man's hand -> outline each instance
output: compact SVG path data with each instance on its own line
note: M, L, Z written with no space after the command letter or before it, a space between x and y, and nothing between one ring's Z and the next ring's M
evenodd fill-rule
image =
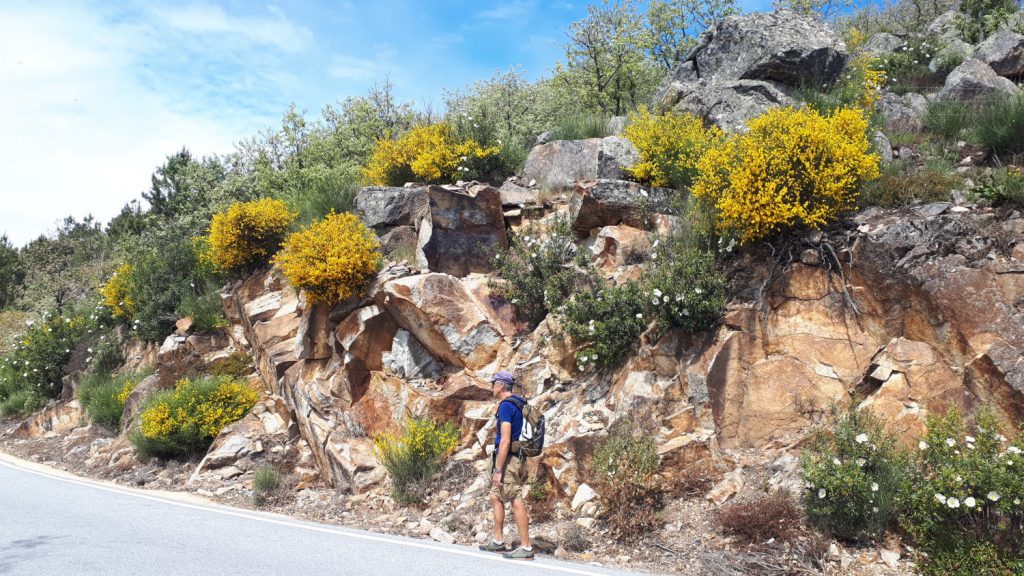
M502 473L497 471L492 474L492 484L497 487L500 487L502 484Z

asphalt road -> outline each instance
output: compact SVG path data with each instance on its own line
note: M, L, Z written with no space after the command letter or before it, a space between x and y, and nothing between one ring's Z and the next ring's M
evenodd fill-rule
M623 572L539 557L533 562L511 561L472 548L392 536L296 520L289 517L218 506L180 495L163 495L85 480L5 457L0 457L0 575L236 575L285 574L290 576L339 575L463 576L489 574L535 576L628 574Z

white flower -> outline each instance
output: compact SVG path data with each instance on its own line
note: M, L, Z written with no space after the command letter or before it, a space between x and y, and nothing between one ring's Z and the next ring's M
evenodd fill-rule
M866 460L863 458L857 458L855 461L858 467L862 467L866 464Z
M656 287L653 291L653 295L660 298L662 296L662 292L658 289Z
M669 301L669 296L667 295L666 294L663 298L663 302L666 303L670 302Z
M873 492L877 492L879 490L879 486L877 482L873 482L871 485L871 489Z
M935 495L935 499L941 503L944 504L946 503L946 497L940 493L936 493Z
M642 196L646 198L647 197L649 196L648 192L644 189L641 188L639 191Z
M651 259L654 260L656 260L658 255L656 254L658 253L654 253L651 255Z
M1007 465L1011 466L1015 463L1011 460L1007 460L1006 463Z
M657 248L659 244L660 240L655 240L652 245L652 248Z
M862 444L868 441L869 437L866 433L861 433L856 436L855 439L858 444Z
M877 507L873 507L872 510L875 513L879 512L879 509Z
M834 465L840 466L841 464L841 460L835 457L834 457L832 461Z
M642 319L643 317L642 313L637 313L636 316L637 319Z
M702 289L700 288L695 288L694 291L697 295L702 294Z
M962 483L963 481L963 477L958 474L955 479L956 479L957 482Z
M1015 498L1013 502L1016 505L1020 505L1021 503L1020 499L1019 498Z
M518 299L512 299L511 302L512 305L518 304Z
M919 446L918 444L920 450L925 450L928 448L928 444L924 441L923 440L919 442Z
M820 488L817 493L819 498L820 499L824 499L826 496L826 491L824 488Z
M998 440L1003 443L1007 442L1008 440L1004 435L1000 434L998 436Z
M946 438L945 442L947 446L952 447L956 445L956 441L955 440L951 438Z
M953 497L949 497L951 498L948 498L946 503L948 507L953 508L958 508L960 505L960 501Z
M967 443L973 443L976 441L974 437L969 435L965 437L965 439Z
M969 508L971 508L975 507L976 503L976 502L975 498L969 496L964 500L964 504Z
M991 501L995 502L999 500L1001 497L998 493L994 491L990 491L987 495L987 498Z
M1010 453L1015 454L1021 454L1022 450L1019 447L1015 446L1011 446L1006 450Z
M656 306L659 305L660 301L659 298L655 297L653 298L652 299L652 304Z
M29 320L25 322L27 326L31 327L32 326L33 326L35 322L33 320Z

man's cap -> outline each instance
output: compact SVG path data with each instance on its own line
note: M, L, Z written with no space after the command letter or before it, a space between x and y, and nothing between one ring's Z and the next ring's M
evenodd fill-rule
M491 379L491 383L499 382L507 386L514 386L516 382L515 381L515 377L510 371L503 370L496 373Z

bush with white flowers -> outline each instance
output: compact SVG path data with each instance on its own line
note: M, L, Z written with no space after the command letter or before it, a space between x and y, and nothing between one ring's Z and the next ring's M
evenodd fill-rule
M607 286L581 292L561 307L559 315L562 326L579 348L576 357L578 368L582 371L597 367L615 367L634 349L640 336L650 321L645 309L643 290L638 282L630 281L618 286Z
M715 254L696 248L687 248L676 238L670 238L664 241L659 241L655 247L655 255L647 275L647 297L645 301L649 303L649 312L663 330L675 327L691 333L707 330L715 326L720 319L726 303L726 286L724 278L716 269Z
M815 525L836 537L847 540L868 540L879 537L896 518L902 496L905 492L909 469L909 456L900 449L895 438L885 432L879 420L867 411L850 411L837 416L833 429L817 433L810 446L802 455L802 477L805 484L804 503L809 520Z
M532 326L539 324L548 313L560 306L576 287L577 274L581 269L586 273L589 269L589 261L578 253L567 218L555 218L545 224L532 223L520 233L512 236L509 249L495 255L495 265L499 278L492 281L492 288L515 306L518 317Z
M925 555L920 565L924 574L1024 574L1024 452L1019 443L1011 442L1000 430L998 418L989 410L980 411L973 426L968 426L959 412L954 410L944 416L932 418L928 424L928 434L918 444L918 466L903 523Z

